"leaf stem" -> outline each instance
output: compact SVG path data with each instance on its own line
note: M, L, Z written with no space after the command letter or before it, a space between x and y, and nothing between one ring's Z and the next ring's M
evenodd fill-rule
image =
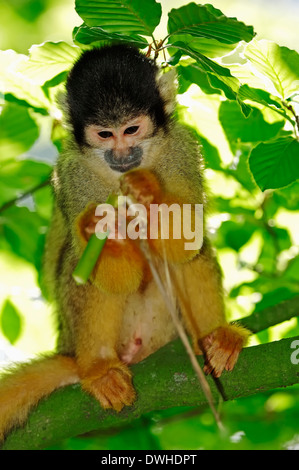
M34 187L29 190L25 192L21 195L7 202L0 207L0 213L4 212L5 211L26 197L42 188L47 186L50 185L50 178L48 178L48 179L40 183Z
M292 113L295 119L295 125L292 120L296 136L296 138L299 142L299 117L296 113L292 105L287 103L284 101L283 100L283 105Z

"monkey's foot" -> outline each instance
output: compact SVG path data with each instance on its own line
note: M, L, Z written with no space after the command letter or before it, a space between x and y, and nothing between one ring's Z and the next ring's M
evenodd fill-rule
M131 405L137 397L131 381L131 374L127 366L119 362L114 365L108 364L104 362L89 372L89 375L83 378L81 382L83 389L90 393L100 402L101 406L105 409L111 408L119 412L126 405Z
M207 375L211 373L215 377L220 377L224 369L230 371L233 369L236 363L240 352L245 344L250 332L244 328L236 325L227 325L229 326L220 327L202 339L201 344L205 354L206 359L204 371Z

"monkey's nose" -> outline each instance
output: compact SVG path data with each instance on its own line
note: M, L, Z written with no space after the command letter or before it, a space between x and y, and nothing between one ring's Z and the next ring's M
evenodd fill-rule
M142 149L138 147L134 147L130 149L130 152L122 155L115 155L113 151L109 151L105 153L104 157L106 161L113 170L120 172L125 172L131 169L140 165L142 157Z
M117 148L114 148L114 158L119 161L121 160L128 159L128 158L132 153L132 149L128 147L121 147Z

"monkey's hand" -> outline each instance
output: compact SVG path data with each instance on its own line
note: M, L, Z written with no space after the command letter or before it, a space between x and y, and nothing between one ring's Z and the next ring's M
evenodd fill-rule
M195 204L191 204L185 203L173 194L165 193L156 176L150 170L140 169L136 169L128 172L120 178L120 187L123 195L130 197L133 201L143 205L147 211L147 225L148 233L147 238L150 246L154 253L161 257L165 256L169 262L176 263L183 263L192 259L199 251L202 245L203 238L202 219L196 210Z
M104 231L109 231L109 235L102 252L97 262L92 274L92 282L105 292L112 294L128 294L136 291L143 280L145 268L145 259L138 246L131 240L122 236L122 228L118 223L118 212L116 208L112 208L105 216L97 216L95 213L97 205L92 203L78 216L76 223L78 236L81 242L82 249L84 249L91 235L95 233L98 223L104 222L105 217L105 222L102 227Z
M246 343L247 340L250 333L247 329L237 325L229 325L220 327L209 334L200 341L200 347L204 351L206 359L204 371L207 375L211 373L216 377L220 377L224 369L230 371L233 369L236 363L240 352Z
M104 213L104 215L96 215L96 210L99 204L94 203L90 203L79 215L76 222L78 235L84 248L91 235L92 235L96 232L105 232L109 231L109 240L113 240L120 241L122 238L121 234L122 232L122 227L119 227L118 218L118 209L113 207L109 203L110 210Z
M94 396L100 402L101 406L105 409L111 408L119 412L126 405L131 405L134 401L136 397L135 391L132 385L131 380L132 375L128 367L117 359L99 361L87 372L81 380L82 388Z

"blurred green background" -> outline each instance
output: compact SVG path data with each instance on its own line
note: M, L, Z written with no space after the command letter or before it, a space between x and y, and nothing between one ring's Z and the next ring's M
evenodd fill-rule
M204 94L195 84L184 95L179 95L179 103L184 107L183 118L203 136L203 147L207 162L206 179L211 196L211 210L208 223L223 272L230 320L236 319L299 294L299 211L299 183L274 192L262 193L253 182L246 166L237 165L237 151L228 141L218 115L220 102L217 96ZM73 449L259 449L299 448L299 421L298 386L224 403L222 410L223 420L229 430L229 436L219 437L209 409L178 409L152 412L125 429L71 439L60 444L56 448ZM21 360L55 348L55 325L51 315L51 309L43 300L38 282L40 253L51 212L52 198L48 187L43 187L33 197L29 195L17 203L18 207L28 208L36 214L36 221L19 212L14 226L2 228L1 222L5 221L6 211L0 211L0 366L14 360ZM34 44L63 40L72 44L72 29L83 22L75 12L73 0L0 0L0 50L12 49L21 54L28 54L28 49ZM298 30L299 2L295 0L275 1L263 0L212 0L212 4L228 16L232 16L254 27L259 39L265 38L298 51ZM40 136L36 143L22 155L21 159L45 163L43 169L39 168L37 177L48 175L58 153L56 146L51 142L51 119L35 114ZM299 334L298 319L293 319L254 336L250 344L257 344ZM18 196L16 174L8 174L3 171L1 189L5 194L4 202ZM39 248L36 259L23 252L17 237L17 225L25 224L28 236L24 247L34 244ZM167 12L188 2L176 0L161 0L165 24L158 27L155 38L164 37ZM19 176L29 188L34 187L35 178L24 165Z

